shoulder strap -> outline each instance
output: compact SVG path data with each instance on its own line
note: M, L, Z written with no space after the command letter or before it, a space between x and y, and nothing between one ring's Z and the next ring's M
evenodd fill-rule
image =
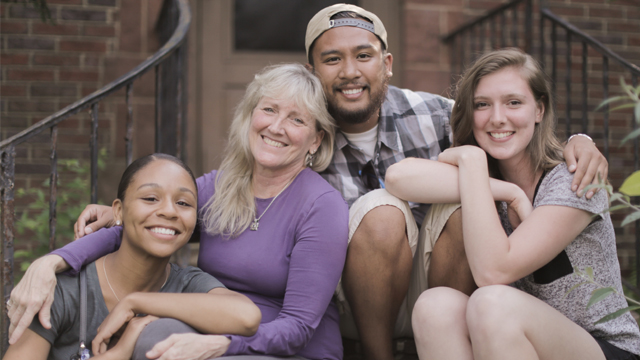
M87 323L87 290L86 271L86 267L82 267L80 274L80 325L79 344L78 359L85 360L90 358L90 353L85 344L86 343Z

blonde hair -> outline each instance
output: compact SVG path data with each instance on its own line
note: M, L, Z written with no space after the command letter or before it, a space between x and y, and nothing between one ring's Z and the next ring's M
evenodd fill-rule
M225 156L215 178L215 195L204 205L203 223L207 233L214 235L218 234L230 237L236 237L246 229L254 218L256 210L254 196L251 186L254 162L249 143L249 136L252 113L260 100L265 96L278 99L293 99L298 107L307 111L315 121L317 132L325 132L321 144L314 155L307 154L304 165L308 166L312 161L312 169L319 172L327 168L332 159L335 134L335 124L327 109L326 99L319 79L300 64L283 64L265 67L248 86L245 95L236 109L230 129L229 141L225 151Z
M549 170L563 161L561 144L555 134L556 123L550 81L538 63L529 55L518 49L511 48L489 52L480 57L471 67L467 69L458 83L456 89L457 93L454 107L452 111L451 122L454 146L469 145L479 146L473 134L474 108L474 95L479 83L482 78L505 68L512 67L518 70L523 78L527 82L537 104L545 109L541 122L536 124L532 138L526 150L530 157L533 170ZM487 154L491 176L497 178L502 177L498 169L497 161Z

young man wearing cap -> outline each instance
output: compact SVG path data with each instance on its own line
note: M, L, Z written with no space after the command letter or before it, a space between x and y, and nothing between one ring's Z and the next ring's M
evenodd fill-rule
M329 111L338 123L333 162L321 175L343 194L350 207L350 243L342 281L336 292L342 308L341 327L344 337L361 339L364 359L393 359L391 338L412 336L410 319L414 301L427 287L450 286L471 294L475 287L464 253L458 205L410 204L391 195L384 188L386 168L406 157L437 158L440 152L450 146L451 132L448 124L453 101L436 95L387 86L392 73L393 56L387 52L387 35L383 24L375 14L353 5L338 4L326 8L317 13L308 24L305 43L310 69L321 79L328 102ZM591 141L582 137L572 141L565 151L570 166L579 158L580 162L574 183L582 188L592 181L597 171L606 177L607 163Z

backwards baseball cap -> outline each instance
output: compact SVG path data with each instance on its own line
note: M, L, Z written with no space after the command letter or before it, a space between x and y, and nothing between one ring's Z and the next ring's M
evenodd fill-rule
M349 26L361 28L375 34L383 43L386 49L388 48L387 39L387 33L382 22L376 15L357 6L348 4L341 3L327 7L321 10L309 21L306 32L305 43L307 58L309 57L309 51L311 46L316 39L326 31L332 28L344 26ZM346 12L344 11L352 12L371 21L372 23L356 18L344 18L331 20L332 16L340 12Z

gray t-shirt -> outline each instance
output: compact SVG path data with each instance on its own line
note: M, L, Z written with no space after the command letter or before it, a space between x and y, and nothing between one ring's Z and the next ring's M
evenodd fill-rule
M54 301L51 308L51 322L52 328L48 330L42 327L37 316L36 316L29 328L52 344L48 360L67 360L79 350L80 316L80 298L79 275L73 276L58 275ZM160 292L169 293L206 293L215 288L224 287L217 279L197 268L193 267L181 268L175 264L171 264L171 271L166 283ZM87 288L87 347L91 348L91 342L97 334L97 329L109 313L104 300L98 278L95 262L88 265L86 270Z
M613 294L587 309L587 304L596 285L587 284L579 286L568 294L569 289L583 281L572 272L575 267L583 271L588 267L592 268L596 282L614 288L622 295L620 270L618 262L614 229L608 212L601 214L609 206L606 191L599 191L590 201L584 197L578 198L571 190L572 175L567 169L566 164L562 163L549 171L540 184L534 202L534 207L549 205L571 207L584 210L596 216L592 222L552 261L535 272L515 282L515 287L532 295L548 304L593 335L631 353L640 354L640 333L637 323L629 313L607 322L596 325L593 324L605 315L628 306L624 296Z

